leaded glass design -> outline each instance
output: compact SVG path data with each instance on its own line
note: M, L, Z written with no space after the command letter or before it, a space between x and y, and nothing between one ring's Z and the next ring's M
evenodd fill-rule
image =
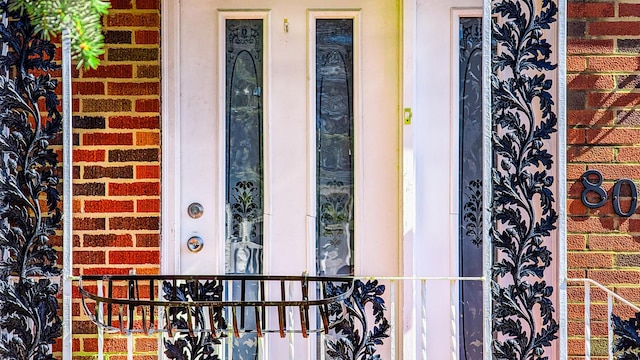
M263 237L262 231L263 209L263 122L262 90L262 20L226 20L226 190L226 237L227 241L226 258L226 273L253 274L262 272L262 249Z
M353 19L316 19L316 129L317 161L316 166L317 184L317 259L318 273L327 275L346 274L353 274L354 215L353 126L354 119L353 110Z
M460 18L459 39L459 116L460 146L459 191L460 195L459 242L459 254L460 276L482 276L482 152L482 29L481 18L468 17ZM461 282L460 291L460 325L461 329L460 348L460 358L467 360L482 359L482 284L478 281Z
M263 21L254 19L227 19L226 24L226 199L226 222L225 265L227 274L255 274L262 273L263 265L263 110L262 98L263 78ZM245 335L234 339L232 359L237 360L256 359L258 352L256 335ZM232 291L234 299L241 300L257 299L257 282L246 282L243 290L240 283L234 284ZM255 316L253 310L247 308L243 317L248 322L254 322ZM249 329L252 324L243 324Z

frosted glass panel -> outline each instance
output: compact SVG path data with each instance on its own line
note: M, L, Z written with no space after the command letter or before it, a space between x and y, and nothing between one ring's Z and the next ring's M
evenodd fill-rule
M262 64L262 20L243 20L226 20L226 192L226 273L250 274L262 272L263 216L263 147Z
M461 276L482 276L482 130L482 30L481 18L460 18L459 73L459 91L460 105L459 109L460 153L460 177L459 190L460 196L459 260ZM469 360L482 360L482 284L478 281L467 281L460 284L460 335L460 359Z
M318 273L327 275L346 274L353 274L354 215L353 134L353 19L316 19L316 128L317 162L316 166L317 180L317 245Z

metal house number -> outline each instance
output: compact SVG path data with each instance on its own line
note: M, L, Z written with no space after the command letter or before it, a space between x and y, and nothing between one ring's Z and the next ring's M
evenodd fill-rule
M621 217L629 217L635 213L638 203L637 188L634 182L629 179L624 178L616 181L612 190L612 203L614 212ZM581 195L581 202L587 207L593 209L602 207L608 199L606 191L601 187L604 180L602 174L596 170L588 170L583 174L581 178L584 189ZM620 203L620 193L623 185L628 185L630 192L631 202L627 211L623 213ZM593 196L588 198L588 193L594 193L599 200L597 202L593 202Z

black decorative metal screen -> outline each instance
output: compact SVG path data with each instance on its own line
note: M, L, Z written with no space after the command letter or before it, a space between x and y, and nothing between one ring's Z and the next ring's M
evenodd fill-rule
M49 237L59 228L62 215L59 209L57 155L50 146L61 131L61 116L57 109L59 102L55 92L58 82L50 77L49 72L60 68L53 61L56 46L37 37L27 17L7 11L6 2L0 2L0 11L6 23L0 22L0 43L2 51L0 58L0 157L0 359L52 359L51 346L61 334L62 322L58 315L57 297L61 270L57 263L57 252L52 248Z
M557 227L558 215L555 209L554 179L555 167L552 135L557 132L558 120L555 112L554 71L557 66L553 55L557 50L548 40L552 27L557 20L558 10L555 0L501 0L492 3L492 37L493 41L491 91L493 164L492 169L492 213L490 233L494 252L492 295L493 303L493 351L495 359L548 359L548 351L558 334L553 297L554 287L546 282L552 270L552 233Z
M640 313L636 313L634 317L624 320L612 313L612 328L614 336L614 342L610 345L616 360L636 360L640 358Z

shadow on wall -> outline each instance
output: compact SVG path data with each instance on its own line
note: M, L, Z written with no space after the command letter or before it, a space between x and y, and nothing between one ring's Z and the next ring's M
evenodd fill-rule
M631 72L640 69L640 58L636 57L640 41L620 44L624 40L618 40L618 52L625 52L617 57L604 57L614 52L614 40L573 40L569 39L568 56L567 101L568 109L567 150L568 166L567 175L569 231L583 233L640 232L640 218L636 220L637 203L633 198L640 183L640 147L635 146L640 143L640 110L636 109L640 104L640 94L631 90L640 89L640 76ZM601 173L601 179L594 175L584 178L584 172L595 169ZM583 192L588 203L603 205L593 208L585 206L581 198ZM573 222L582 222L579 226L571 227ZM629 179L616 186L620 179ZM640 236L634 241L640 244ZM602 194L607 194L603 202ZM598 50L602 54L593 54ZM581 69L572 73L572 69Z

